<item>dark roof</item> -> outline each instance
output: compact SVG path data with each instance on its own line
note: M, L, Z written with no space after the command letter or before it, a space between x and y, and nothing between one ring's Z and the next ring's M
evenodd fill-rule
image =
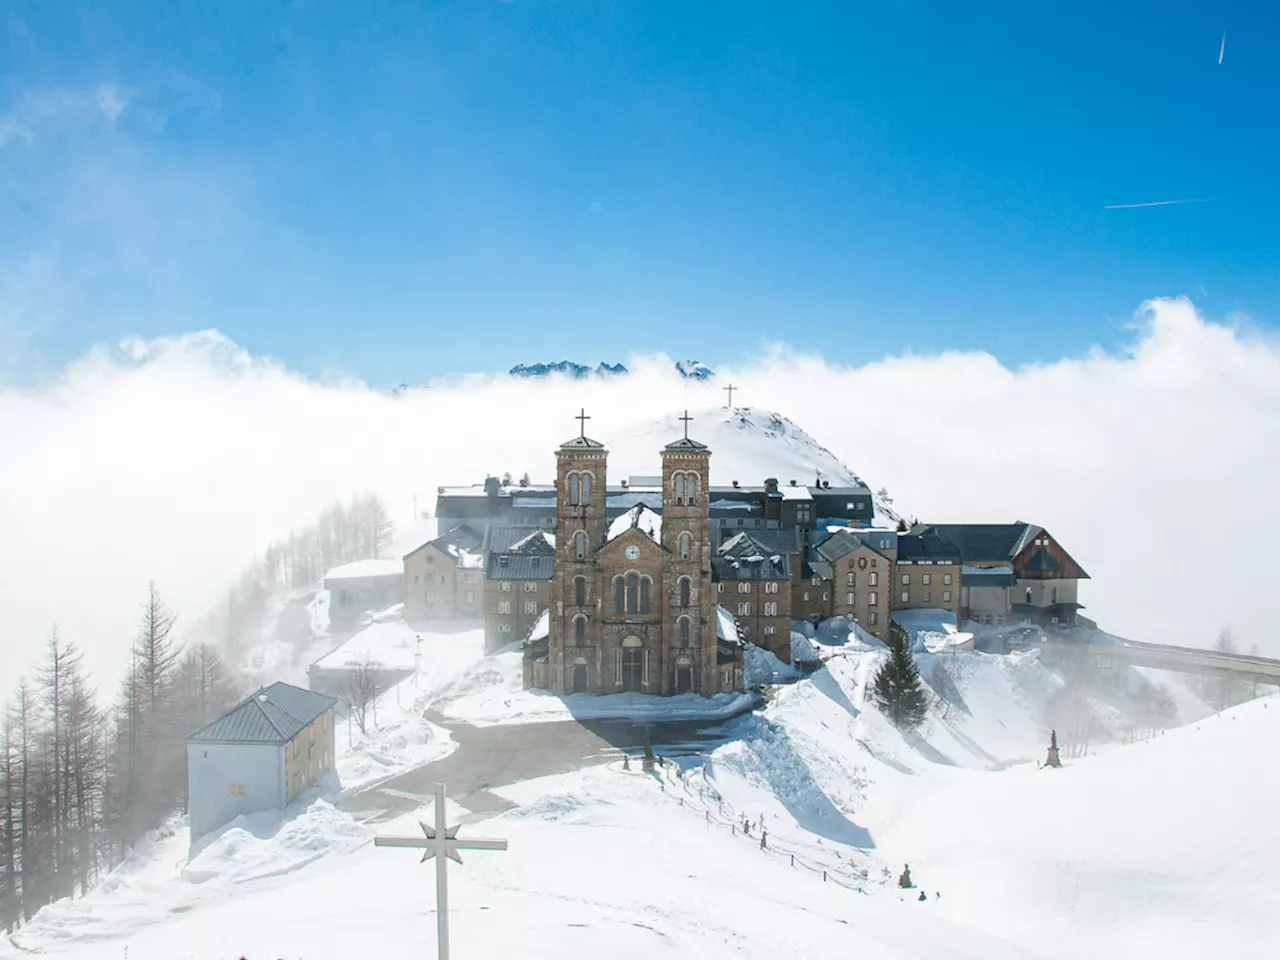
M832 580L833 574L831 563L824 560L812 559L803 562L802 575L806 580L811 578L816 575L826 580Z
M461 524L453 527L446 533L422 544L404 557L408 558L428 546L432 546L444 552L448 552L448 547L453 546L459 549L472 551L478 549L482 543L484 538L473 529L465 524Z
M260 690L232 709L187 739L194 742L268 743L285 744L337 703L336 699L281 682L277 682Z
M902 560L932 560L936 562L959 562L961 555L956 545L932 533L923 532L915 534L899 534L897 538L897 559Z
M554 577L555 563L555 549L550 539L553 535L546 531L524 527L489 527L484 542L485 549L484 566L486 579L511 580L549 580Z
M604 444L589 438L586 438L584 434L561 443L559 450L581 450L585 449L596 450L604 450Z
M992 568L988 570L962 570L961 577L961 586L976 587L1009 587L1016 586L1016 576L1007 568Z
M794 528L754 528L747 530L729 529L716 550L716 554L739 556L754 554L772 555L777 554L792 556L801 554L802 550L799 529Z
M666 445L663 449L670 450L681 450L706 451L709 449L706 445L687 437L683 437Z
M720 556L711 558L712 581L758 580L788 580L791 574L790 559L786 554L774 554L758 560L749 560L744 556Z
M886 531L872 531L856 534L842 529L814 546L815 551L822 559L835 562L862 546L864 546L887 559L887 555L873 545L872 541L876 536L885 537Z
M1041 528L1026 523L1018 522L1005 524L940 524L918 525L911 533L931 533L955 545L963 561L969 563L984 563L1007 562L1013 559L1030 538L1039 533Z
M1023 567L1024 570L1040 572L1055 571L1060 569L1060 566L1047 551L1042 548L1036 551Z

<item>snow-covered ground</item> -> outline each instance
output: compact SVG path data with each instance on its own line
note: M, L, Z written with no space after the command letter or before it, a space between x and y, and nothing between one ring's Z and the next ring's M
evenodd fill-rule
M464 865L450 864L453 951L472 958L669 955L776 959L844 954L877 958L1187 958L1268 956L1280 930L1274 903L1280 884L1280 822L1271 815L1280 775L1265 759L1280 733L1280 699L1262 700L1140 742L1041 770L1047 738L1038 718L1062 682L1042 666L1037 650L998 656L959 650L919 654L920 671L937 696L921 729L904 737L867 703L865 690L886 648L829 629L819 639L827 664L809 678L776 689L768 707L729 722L730 742L647 775L618 761L495 789L515 809L463 828L463 835L507 837L507 852L464 854ZM127 954L130 959L419 957L434 950L433 877L414 851L374 849L368 830L322 800L310 799L281 818L233 823L187 863L183 833L156 839L84 899L50 907L0 948L0 957L36 951L77 960ZM510 691L512 647L441 686L442 704L466 702L488 684L499 697ZM383 833L415 833L426 809L376 827ZM926 901L894 882L906 862Z
M709 697L692 694L664 697L634 693L623 693L598 696L587 694L554 695L543 691L522 689L522 652L519 644L512 644L483 659L437 692L430 705L445 718L478 726L484 726L594 719L627 719L635 721L722 720L747 710L757 701L754 694L721 694Z

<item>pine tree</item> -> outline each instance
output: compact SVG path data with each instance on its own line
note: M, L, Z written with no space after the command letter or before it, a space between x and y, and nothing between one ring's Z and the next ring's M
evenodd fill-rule
M916 728L926 717L928 700L922 685L914 659L908 648L908 642L905 630L895 624L891 629L891 657L878 669L873 682L873 698L885 714L897 728L904 731Z

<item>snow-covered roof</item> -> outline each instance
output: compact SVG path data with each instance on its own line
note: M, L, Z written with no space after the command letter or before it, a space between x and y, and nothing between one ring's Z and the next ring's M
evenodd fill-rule
M988 566L981 566L968 564L964 564L961 568L962 575L1013 574L1012 566L1008 564L1000 564Z
M725 607L717 605L717 638L735 644L741 643L735 617Z
M401 619L385 622L376 622L364 628L315 663L320 669L340 669L357 665L369 661L385 669L413 670L415 666L415 655L417 651L417 632Z
M537 530L511 544L507 551L515 552L523 550L531 544L535 539L540 538L545 542L547 546L554 548L555 544L555 535L546 531Z
M380 577L403 576L403 561L396 559L366 559L346 564L333 568L326 573L323 579L327 581L332 580L349 580L366 579Z
M656 543L661 543L661 515L652 510L641 502L613 520L609 527L607 541L612 541L632 528L638 529Z
M784 501L813 501L812 491L806 486L788 486L779 486L779 491Z
M529 633L523 641L526 645L535 643L549 638L550 611L548 607L542 611L538 619L534 624Z
M458 553L458 567L461 569L480 569L483 565L483 555L478 552L463 550Z

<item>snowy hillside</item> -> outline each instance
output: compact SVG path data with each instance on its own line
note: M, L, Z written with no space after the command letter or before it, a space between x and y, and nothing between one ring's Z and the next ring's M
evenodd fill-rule
M1034 652L1000 656L960 651L920 658L938 696L918 734L904 737L866 702L867 685L884 648L854 640L823 648L828 664L809 679L779 689L767 709L729 722L704 756L688 755L650 776L623 765L617 750L582 757L577 770L522 779L482 773L490 753L476 728L423 753L475 764L484 786L449 806L464 835L507 837L508 852L470 854L450 871L452 941L457 955L481 958L637 956L666 951L672 956L778 958L845 954L882 958L1080 958L1263 956L1280 929L1272 905L1280 874L1273 855L1280 829L1267 813L1280 779L1260 758L1280 733L1280 700L1260 701L1148 741L1072 761L1058 771L1037 768L1047 739L1036 719L1060 681L1045 670ZM0 946L0 957L39 953L79 960L125 954L133 960L292 957L326 960L362 955L399 959L432 954L432 875L413 852L373 848L373 833L413 833L427 812L421 794L376 787L354 818L345 804L310 798L281 816L244 817L188 855L180 824L145 844L89 895L49 907ZM489 738L547 733L550 749L563 725L543 722L525 728L487 727ZM380 799L402 804L390 818L363 824ZM411 734L412 716L398 713L387 719L395 737ZM905 862L927 900L895 884ZM435 689L445 700L457 693L447 682Z
M610 364L603 361L595 368L571 361L563 360L551 363L541 362L529 364L518 364L509 370L509 376L521 378L546 378L556 375L577 379L582 379L593 375L603 377L623 376L631 372L621 363ZM676 361L674 368L681 377L701 381L714 377L714 370L697 360Z
M783 486L793 481L804 486L820 479L836 486L860 484L863 479L793 421L779 413L744 407L730 409L720 407L690 411L689 435L711 448L711 483L725 486L736 480L743 485L758 486L767 478L777 478ZM610 449L609 469L612 478L657 473L660 447L682 435L681 412L674 411L664 416L623 427L599 438ZM899 515L876 496L876 520L883 525L895 525Z

